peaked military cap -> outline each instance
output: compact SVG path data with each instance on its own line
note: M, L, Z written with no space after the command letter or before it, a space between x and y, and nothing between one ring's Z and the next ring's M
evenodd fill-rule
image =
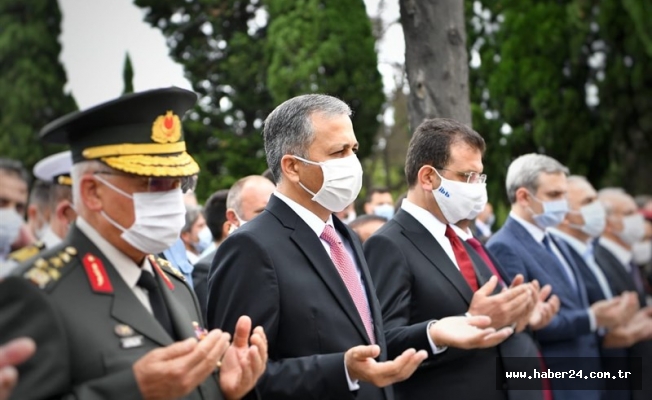
M36 178L42 181L54 184L68 186L72 185L71 175L72 161L71 151L66 151L54 154L42 159L36 163L33 169L33 173Z
M182 177L196 175L199 171L199 167L193 158L187 153L180 119L197 101L196 93L183 89L174 87L129 94L86 110L65 115L45 126L40 133L41 139L45 142L70 145L73 163L91 160L98 160L117 170L136 175L163 177Z

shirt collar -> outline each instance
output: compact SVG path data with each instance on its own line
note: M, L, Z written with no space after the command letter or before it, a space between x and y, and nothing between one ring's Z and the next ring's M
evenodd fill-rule
M612 240L604 237L600 237L599 243L613 254L629 272L630 264L632 260L632 251L628 250L619 244Z
M435 238L439 240L445 237L446 225L439 220L429 211L413 203L406 198L402 201L401 209L402 209L412 216L424 226Z
M82 217L78 216L76 220L76 225L100 251L117 271L129 288L133 289L140 277L142 269L154 273L147 257L146 256L141 266L139 266L123 253L108 242L98 231L85 221Z
M461 240L466 241L473 237L471 233L468 229L468 227L466 231L454 224L450 224L451 227L457 235Z
M290 207L315 233L319 237L321 236L327 224L333 226L332 214L330 214L326 222L322 221L317 215L295 201L275 190L274 195Z
M545 236L545 231L533 224L529 222L518 216L512 211L509 215L517 222L523 226L526 230L534 239L537 243L542 243Z
M592 246L589 245L589 243L583 242L572 236L556 228L549 228L548 230L549 232L565 241L567 243L584 258L585 258L592 253Z

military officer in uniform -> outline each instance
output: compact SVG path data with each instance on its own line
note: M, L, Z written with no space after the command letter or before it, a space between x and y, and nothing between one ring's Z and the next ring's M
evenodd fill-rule
M196 94L185 90L169 88L128 95L85 111L67 115L47 125L41 132L43 141L69 144L72 151L73 198L78 217L65 240L18 267L0 286L0 344L24 335L33 338L37 345L36 354L19 368L20 379L13 393L15 399L201 399L236 399L255 396L254 385L264 370L267 358L267 340L261 327L251 330L251 319L241 317L231 343L229 333L218 330L206 332L196 298L180 273L164 260L154 256L170 246L177 239L184 221L183 190L198 172L198 166L185 149L180 118L196 103Z
M43 185L43 189L46 190L45 209L41 211L40 207L33 207L34 218L42 221L40 229L37 233L38 241L9 254L8 259L20 263L25 262L47 248L51 248L59 244L66 237L70 225L75 219L77 215L72 204L72 182L71 178L72 158L70 150L48 156L36 163L33 169L33 173L39 184Z

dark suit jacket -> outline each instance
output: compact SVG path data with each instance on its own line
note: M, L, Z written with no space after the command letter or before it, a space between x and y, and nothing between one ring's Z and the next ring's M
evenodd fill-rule
M208 283L208 276L210 267L216 253L216 249L203 257L194 264L192 275L194 290L201 309L202 317L207 320Z
M542 286L550 284L561 302L560 311L546 327L536 332L547 367L554 371L565 371L583 368L585 373L589 371L600 371L599 362L580 366L570 358L579 357L600 357L597 334L591 332L588 311L589 304L585 286L577 267L572 261L571 255L566 257L577 281L577 290L574 289L565 276L561 276L551 264L557 262L541 243L536 242L527 230L519 223L510 217L499 231L493 234L486 246L499 261L511 279L518 274L523 274L527 282L537 279ZM555 400L572 399L600 399L599 391L571 391L577 388L577 383L570 379L555 379L551 381ZM565 243L556 242L557 246L564 256L568 254L568 249Z
M397 355L406 347L431 350L426 333L426 326L431 321L449 316L464 315L468 310L473 294L471 289L443 249L422 224L404 210L400 210L391 221L387 223L366 242L364 248L382 308L390 357ZM432 399L435 393L438 399L504 399L508 398L502 357L533 357L523 370L531 370L538 367L536 348L532 340L525 334L517 334L508 339L501 347L477 350L465 350L450 348L442 353L430 356L418 371L408 380L395 386L396 398L407 399ZM491 273L482 260L468 245L467 250L474 263L479 283L483 284L491 277ZM541 398L540 391L516 392L510 398L534 399ZM501 383L501 389L496 389L497 374Z
M593 272L579 253L561 237L555 236L558 242L563 242L569 245L567 255L572 256L572 261L576 264L587 289L587 294L590 304L606 299L598 281ZM628 350L624 348L606 348L602 346L602 341L605 337L599 336L600 342L600 352L602 359L602 365L605 370L613 371L622 367L627 367L621 365L623 358L628 356ZM631 399L631 392L628 390L609 390L605 392L605 400L626 400Z
M595 257L597 262L607 277L613 292L615 295L623 293L625 291L632 291L637 292L635 283L619 260L606 248L598 243L596 243L595 250ZM629 356L634 357L641 357L643 370L642 390L636 390L632 392L634 400L647 400L652 399L652 382L648 378L652 372L652 341L646 341L637 343L629 349ZM639 301L641 306L645 306L645 299L644 294L639 292Z
M266 371L257 385L263 399L393 399L391 388L381 389L366 383L360 383L360 390L356 393L349 390L346 378L344 352L354 346L370 344L370 340L351 297L331 259L316 234L291 208L276 196L272 196L264 212L229 236L219 247L209 277L208 325L232 332L239 315L251 316L254 325L264 326L269 344L269 360ZM381 349L380 360L387 360L387 355L381 314L359 240L350 229L334 217L335 230L351 245L361 272L374 323L377 342Z
M37 353L19 369L20 379L12 398L21 400L32 399L142 399L132 369L133 363L151 350L172 344L173 340L136 297L104 255L78 228L73 227L67 238L61 245L46 251L14 271L15 276L3 281L0 290L0 343L21 336L32 337L37 343ZM192 321L201 322L198 305L192 291L164 261L159 263L166 277L156 274L178 339L195 337ZM197 390L188 395L187 399L222 399L215 375L211 375ZM92 255L100 267L85 269L83 259L88 255ZM93 290L92 281L101 283L101 290ZM164 279L170 281L174 288L170 290Z

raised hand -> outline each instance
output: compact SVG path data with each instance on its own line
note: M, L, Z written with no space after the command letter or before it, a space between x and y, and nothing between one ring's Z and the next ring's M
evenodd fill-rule
M534 330L538 330L543 328L548 325L554 316L558 313L560 306L560 299L555 295L550 296L553 288L549 285L545 285L538 293L537 303L530 317L529 322L530 328Z
M17 338L0 347L0 400L4 400L8 399L12 391L18 380L18 373L15 367L22 363L32 356L35 351L36 346L33 340L26 338Z
M135 378L143 398L147 400L160 400L175 399L186 396L214 372L218 361L222 358L229 346L230 334L217 330L213 330L199 342L193 338L151 351L134 363L133 368Z
M486 283L474 293L468 312L470 315L485 315L491 317L491 326L497 329L507 326L509 326L518 321L518 317L528 310L532 297L531 293L532 289L530 285L518 285L505 290L498 294L492 295L498 282L497 278L493 275L490 280Z
M441 346L454 347L463 349L484 348L492 347L498 345L514 333L512 327L506 327L497 331L491 327L491 319L486 316L473 316L467 317L455 316L443 318L430 326L430 334L433 341L437 346Z
M345 353L345 363L349 376L353 380L358 380L371 383L379 387L384 387L394 383L402 381L410 377L417 368L421 362L427 358L427 354L425 350L417 351L413 349L408 349L392 361L379 362L374 359L380 355L380 347L377 345L369 345L365 346L357 346L350 349Z
M223 393L228 400L235 400L243 397L254 388L256 383L265 370L268 356L266 336L262 327L256 327L250 337L252 323L250 318L246 316L241 316L237 322L232 345L227 350L222 361L220 375L220 386Z

